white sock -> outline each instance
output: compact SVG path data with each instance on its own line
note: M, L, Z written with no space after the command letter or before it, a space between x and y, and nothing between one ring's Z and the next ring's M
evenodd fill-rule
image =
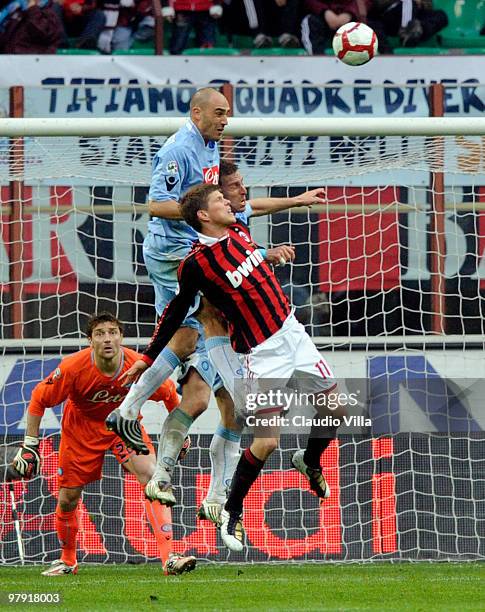
M211 478L210 485L206 499L212 502L225 503L227 492L230 486L235 469L239 460L239 451L240 447L241 433L224 428L220 423L210 443L211 473Z
M210 338L206 339L205 344L208 355L210 360L222 379L224 386L231 396L235 402L235 379L243 379L243 368L239 357L233 349L227 336L215 336Z
M121 416L127 419L136 419L144 403L172 373L180 363L178 356L166 346L157 357L153 363L142 375L137 382L131 385L128 393L119 407Z
M179 408L175 408L167 417L164 422L160 436L157 457L157 465L152 479L157 480L170 481L172 473L181 449L190 427L194 419Z

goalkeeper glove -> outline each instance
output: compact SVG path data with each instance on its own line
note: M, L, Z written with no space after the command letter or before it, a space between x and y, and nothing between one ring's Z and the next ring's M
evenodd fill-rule
M13 466L22 477L29 479L39 474L40 468L39 439L33 436L25 436L24 441L14 458L13 462Z

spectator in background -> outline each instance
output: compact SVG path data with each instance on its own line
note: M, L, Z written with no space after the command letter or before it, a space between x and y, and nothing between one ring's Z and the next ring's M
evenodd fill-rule
M302 42L309 55L321 55L325 53L325 49L330 47L332 39L335 33L341 26L353 21L367 23L377 34L379 45L379 52L384 54L392 52L385 33L384 28L378 19L366 17L372 5L372 0L304 0L304 8L306 15L301 22Z
M50 54L55 53L62 39L62 25L52 5L51 0L16 0L12 2L6 2L0 5L0 53L11 54Z
M448 17L442 9L431 9L428 0L373 0L369 15L382 23L386 34L392 36L399 36L401 45L405 47L413 47L427 40L448 25Z
M98 48L104 53L109 54L116 50L126 50L131 48L134 40L145 41L153 40L154 36L155 24L152 9L152 0L110 0L104 3L105 24L105 28L101 33L98 40Z
M168 22L172 23L172 33L170 43L170 53L174 55L180 54L187 46L191 32L194 29L196 37L196 46L200 48L211 48L215 46L216 32L216 21L223 15L223 9L220 0L162 0L162 15Z
M58 0L59 3L54 4L62 21L64 30L63 37L62 46L67 48L70 47L69 38L76 38L75 48L86 49L96 49L98 38L105 26L105 16L102 10L99 9L96 0Z
M257 48L267 48L273 45L272 36L276 37L280 46L288 48L301 46L298 36L299 22L300 0L243 0L224 0L226 5L225 12L225 27L229 34L235 34L250 35L254 37L253 45Z

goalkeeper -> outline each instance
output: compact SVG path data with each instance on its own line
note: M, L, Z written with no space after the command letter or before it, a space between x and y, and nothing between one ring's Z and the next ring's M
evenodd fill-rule
M64 358L54 372L35 387L28 409L26 437L12 464L21 476L30 479L40 472L39 429L45 409L66 401L63 413L59 454L59 493L55 516L56 529L61 545L61 557L42 573L46 576L57 576L77 573L76 547L78 528L78 503L84 486L101 478L105 452L110 449L124 469L135 475L143 488L154 472L156 460L153 447L147 433L142 429L144 442L149 450L149 455L138 456L117 436L105 428L104 418L119 405L127 390L120 381L120 376L140 357L135 351L121 346L123 335L122 323L109 312L91 316L86 327L90 347ZM196 561L194 557L171 554L172 537L170 509L158 502L145 499L145 510L157 542L165 573L177 574L194 569ZM176 408L179 402L173 381L167 380L152 395L153 400L164 402L169 412Z

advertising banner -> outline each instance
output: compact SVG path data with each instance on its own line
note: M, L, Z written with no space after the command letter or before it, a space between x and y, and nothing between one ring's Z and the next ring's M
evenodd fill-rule
M350 67L332 57L286 57L282 58L246 57L193 57L101 56L97 57L53 56L0 56L0 88L21 85L32 88L42 86L43 90L26 95L29 116L98 116L106 113L110 116L186 115L191 94L196 87L208 84L220 85L225 82L235 85L234 114L238 116L350 116L428 116L429 102L425 87L434 82L442 82L445 87L445 114L480 116L485 108L485 91L482 85L485 63L485 56L409 57L378 57L360 68ZM59 86L70 86L59 93Z
M482 400L485 390L485 364L480 350L470 350L437 351L392 354L376 351L369 352L359 351L349 354L345 352L321 352L337 377L340 391L359 400L349 403L349 414L370 418L372 422L363 422L359 433L378 433L382 435L404 431L443 433L446 428L442 421L450 422L451 432L485 432L485 411ZM23 435L25 431L25 412L33 389L37 383L56 369L61 357L33 355L28 357L9 355L3 357L0 369L0 435ZM167 413L163 405L155 402L147 402L142 411L145 426L150 435L159 433ZM193 425L191 431L202 434L213 434L219 422L219 412L213 400L208 409ZM60 431L61 406L47 410L43 423L44 433L52 434ZM410 379L422 381L415 387L410 383Z

